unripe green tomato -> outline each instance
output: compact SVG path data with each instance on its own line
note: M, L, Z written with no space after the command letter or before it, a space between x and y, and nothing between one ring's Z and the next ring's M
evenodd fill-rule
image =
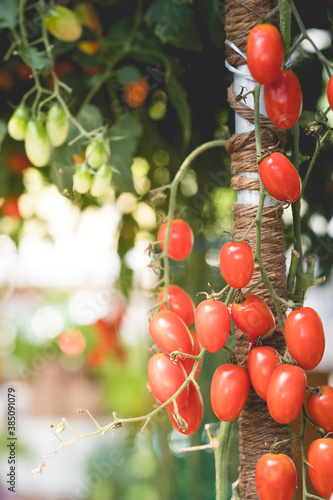
M29 120L29 116L28 111L24 106L19 106L14 112L10 119L8 123L8 132L11 137L16 140L20 141L24 140L26 132L27 125Z
M97 139L88 144L85 153L86 160L89 166L94 169L97 169L103 165L107 161L110 154L110 149L108 144L102 139Z
M46 121L46 128L47 132L50 142L54 147L58 147L62 145L66 140L68 135L69 129L69 121L66 115L65 111L58 103L54 103L49 109L47 114Z
M47 134L46 129L40 121L33 119L28 122L26 131L25 140L25 151L28 158L32 164L37 167L42 167L46 165L50 159L51 149L50 143Z
M74 174L73 177L73 189L77 192L81 194L85 194L89 191L91 186L92 176L87 169L86 165L83 164Z
M68 42L72 42L77 40L81 37L82 31L82 27L80 23L78 18L75 13L66 7L60 5L56 5L52 10L48 16L43 19L44 24L47 29L53 36L62 41Z
M92 183L90 190L91 195L95 197L101 196L107 190L110 185L111 178L112 172L111 166L109 164L105 164L100 167L95 176Z

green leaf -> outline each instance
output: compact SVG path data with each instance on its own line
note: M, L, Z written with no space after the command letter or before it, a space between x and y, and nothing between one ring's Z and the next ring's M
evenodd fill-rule
M1 151L0 154L0 195L1 197L5 196L8 192L9 188L9 179L10 175L9 174L9 170L5 160L5 157Z
M84 128L88 131L101 127L103 124L103 116L99 108L94 105L88 104L81 109L76 118ZM77 130L75 135L78 134ZM69 140L69 141L73 138L70 138Z
M50 163L50 178L52 182L56 185L60 193L67 198L74 200L73 185L73 176L75 172L74 166L69 166L64 162L59 161L53 157Z
M191 132L192 117L191 110L186 98L186 93L184 89L180 84L178 80L172 75L168 75L165 80L166 88L170 99L176 111L182 126L183 131L184 145L185 150L189 143Z
M0 120L0 149L1 151L1 146L4 139L7 133L7 123L2 120Z
M211 40L219 49L223 48L224 44L223 21L222 3L217 0L198 0L198 7L203 11L199 14L204 17L205 23L209 30Z
M141 123L135 115L131 113L122 116L111 128L110 141L111 139L111 150L110 163L115 170L112 178L112 182L119 190L126 191L133 190L133 184L131 171L131 167L135 153L137 148L138 140L143 131Z
M33 69L40 70L52 65L51 64L51 61L45 52L41 52L35 47L20 47L20 54L25 63Z
M133 82L139 82L141 78L141 74L138 68L134 66L125 66L116 71L116 77L118 81L121 85L128 85Z
M145 18L148 25L154 28L154 32L163 44L169 43L179 48L183 48L189 50L202 50L202 44L195 25L195 19L193 10L189 6L184 3L176 3L171 0L155 0L148 10Z
M5 28L13 29L18 22L18 0L1 0L0 17L0 29Z

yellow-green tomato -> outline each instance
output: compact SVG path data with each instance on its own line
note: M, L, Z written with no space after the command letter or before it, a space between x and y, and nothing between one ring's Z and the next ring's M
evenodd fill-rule
M24 140L26 132L27 125L29 120L29 114L27 109L23 106L19 106L14 112L10 119L8 123L8 132L11 137L16 140L20 141Z
M72 11L66 7L60 5L56 5L51 11L48 16L43 19L44 24L47 29L53 36L62 41L68 42L72 42L77 40L81 37L82 31L82 27L76 14Z
M37 167L42 167L46 165L50 159L51 149L50 143L47 134L46 129L40 121L33 119L28 122L26 130L25 139L25 151L28 158L32 164Z
M94 169L97 169L107 162L108 158L110 154L110 149L108 144L102 139L96 139L88 144L85 153L86 160L90 167Z
M86 165L83 164L83 165L79 167L76 171L73 176L73 189L77 192L81 194L83 194L87 193L90 189L92 180L92 176L87 169Z
M103 164L98 170L92 182L90 190L91 195L95 197L102 196L100 195L104 194L110 185L111 178L112 172L111 166L108 164Z
M67 117L64 109L58 103L54 103L49 109L47 114L46 121L46 128L49 140L54 147L58 147L62 145L66 140L68 135L69 129L69 121Z

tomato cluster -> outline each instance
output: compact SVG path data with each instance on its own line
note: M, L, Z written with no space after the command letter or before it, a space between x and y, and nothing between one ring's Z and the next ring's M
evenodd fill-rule
M188 376L194 367L196 360L185 355L198 356L202 350L196 333L188 328L194 323L195 306L189 295L181 287L174 285L169 285L167 292L163 288L159 293L157 299L159 310L151 319L149 325L149 332L156 345L161 351L151 357L148 363L148 379L151 392L159 403L163 404L169 399L184 385L183 389L176 398L176 405L171 401L167 406L169 418L173 427L180 432L187 435L195 433L200 426L203 418L203 402L199 387L193 380L186 384ZM182 260L188 257L192 250L194 238L192 230L186 222L180 219L173 219L171 223L167 249L167 255L174 260ZM164 251L168 227L168 221L161 225L157 236L161 247ZM195 380L199 376L202 364L200 360L193 376ZM174 358L170 354L177 351L179 355Z
M43 167L48 163L51 153L51 146L58 147L65 143L69 130L69 121L63 108L55 101L49 108L47 112L45 122L30 117L28 109L23 104L16 108L8 123L8 134L15 140L20 141L24 140L25 152L32 165L38 167Z
M213 411L218 419L226 422L237 418L245 407L251 385L257 394L265 401L272 419L281 424L291 423L300 413L304 405L307 388L307 378L304 370L312 370L320 363L325 349L325 337L322 322L315 310L309 307L301 307L292 311L283 322L288 355L283 358L273 347L262 345L260 339L277 333L276 321L268 304L260 296L241 290L250 284L254 270L254 255L249 243L228 241L220 250L221 273L229 286L236 289L233 302L228 306L214 295L203 300L195 307L193 301L184 290L174 284L168 287L167 300L165 290L161 290L157 300L160 310L150 319L149 330L152 338L161 352L152 356L148 364L148 376L151 392L161 405L171 400L166 406L172 426L181 433L192 434L200 427L203 417L203 403L199 387L193 380L199 376L202 360L192 375L194 364L202 348L214 354L224 348L230 333L231 322L249 338L249 350L246 368L235 364L232 360L218 367L213 374L210 387L210 400ZM256 487L260 500L292 500L296 487L296 468L291 459L282 453L268 453L261 457L257 464L255 476ZM327 437L313 442L308 452L309 474L316 491L325 498L329 498L333 490L331 475L327 472L333 469L333 439ZM169 230L167 255L174 260L182 260L188 258L193 246L193 233L187 223L179 219L173 219L169 229L167 221L162 225L158 234L159 243L164 250L164 241ZM309 396L307 402L308 412L314 423L328 433L333 432L333 387L323 386ZM300 185L297 173L294 186L289 185L290 190ZM190 330L194 321L195 332ZM295 168L287 163L286 168ZM176 392L178 397L172 399Z
M280 424L286 424L292 422L299 414L304 404L307 385L307 379L304 370L311 370L317 366L322 358L325 346L325 337L321 320L316 311L309 307L302 307L291 312L285 322L285 335L288 352L298 364L291 364L283 362L274 348L266 346L256 346L251 349L248 356L247 365L249 375L252 386L259 396L267 402L267 407L272 418ZM293 498L296 485L296 471L290 459L282 454L266 454L259 460L256 470L256 487L260 500L275 500ZM310 446L307 459L309 475L312 483L318 494L328 499L333 492L333 481L328 471L333 471L333 439L327 437L322 439L315 440ZM329 386L317 387L317 393L310 393L307 402L307 408L310 416L315 424L323 429L323 433L331 433L333 428L333 388ZM282 489L274 491L281 480Z
M256 26L250 31L247 42L247 63L252 76L259 83L264 85L264 98L266 111L268 116L274 125L285 130L291 128L296 124L301 113L303 100L302 91L297 76L292 71L283 69L284 55L283 42L280 34L276 27L272 25L263 23Z

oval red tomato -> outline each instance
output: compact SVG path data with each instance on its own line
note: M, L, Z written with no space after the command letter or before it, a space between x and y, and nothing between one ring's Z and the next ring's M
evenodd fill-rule
M330 108L333 109L333 74L329 79L327 83L326 92Z
M193 344L193 348L192 355L197 356L198 356L201 350L201 346L197 337L196 333L191 330L190 331L190 335L192 336ZM185 357L182 361L182 363L184 367L187 374L190 374L195 363L195 360L191 358ZM203 362L203 360L201 360L197 367L195 372L194 375L195 379L197 378L201 370Z
M262 160L259 164L259 174L263 184L268 194L279 201L293 203L299 198L301 191L301 179L296 169L286 156L278 152L275 152Z
M180 287L175 285L170 285L168 288L168 304L169 310L175 313L184 321L187 326L191 326L194 321L194 313L195 307L193 302L189 295ZM157 303L163 302L165 298L165 289L160 291L160 292L157 298ZM160 305L160 310L166 309L165 303Z
M294 420L300 412L304 403L307 381L306 376L303 370L297 366L286 364L282 364L277 366L270 378L267 390L267 407L273 419L281 424L285 424Z
M236 418L240 414L244 407L248 396L250 383L248 374L245 368L237 365L229 364L224 364L217 368L212 378L210 392L210 398L213 411L218 418L223 421L230 421Z
M321 427L328 433L333 431L333 387L326 385L322 385L324 386L320 386L323 390L321 394L310 394L307 401L307 406L311 417L315 423Z
M203 301L197 306L194 317L195 327L199 342L208 352L216 352L223 348L229 335L231 323L231 319L229 311L226 305L222 302L208 299Z
M151 391L153 395L160 404L165 403L168 399L172 397L186 380L186 373L180 361L173 361L167 354L159 353L154 355L149 359L147 368L148 374L148 380ZM178 408L180 408L186 403L189 392L188 384L176 398ZM173 409L174 407L173 403L168 403L167 408Z
M294 126L297 122L301 112L303 100L301 87L297 76L291 71L287 70L283 70L280 74L279 78L273 83L264 86L264 98L266 111L269 118L275 126L281 129L288 129Z
M250 31L247 42L247 63L252 76L255 80L261 84L266 84L273 83L279 77L284 61L284 52L283 43L279 30L273 25L264 23L255 26Z
M155 314L150 321L149 326L149 331L153 340L162 351L169 354L175 351L181 351L188 354L192 354L193 350L193 341L189 330L181 318L173 312L168 310L163 310Z
M309 448L307 457L308 471L311 481L318 494L326 499L330 499L333 492L333 438L323 438L322 439L318 439L312 442Z
M187 222L183 220L179 219L172 219L171 226L168 244L167 255L172 259L178 261L186 259L190 254L192 250L194 241L193 233L191 228ZM168 226L168 222L166 221L160 226L158 233L158 239L160 243L162 250L164 250L164 240L166 239Z
M248 294L241 298L233 302L231 309L231 315L236 326L240 330L245 334L255 339L265 334L275 326L275 320L273 314L266 302L258 296L253 294Z
M234 242L230 241L222 246L219 257L221 271L224 278L228 284L234 288L240 289L246 286L252 278L254 267L254 259L253 252L249 244L242 242Z
M277 454L269 453L262 456L257 463L255 474L255 481L258 494L260 500L292 500L296 491L297 479L297 475L295 466L292 460L285 454Z
M199 428L202 422L204 410L202 397L200 392L194 384L190 381L189 388L189 393L188 398L186 402L183 407L179 410L179 414L182 419L184 424L185 422L188 428L182 428L177 421L172 411L168 408L168 415L172 425L176 430L183 434L187 435L191 435L195 433Z
M256 392L262 399L266 400L267 389L270 378L276 367L281 362L277 352L273 347L267 346L262 346L258 347L254 347L250 350L247 361L248 372L252 386Z
M322 322L319 316L315 310L309 307L302 307L291 312L288 316L285 322L285 336L288 349L291 355L304 370L313 370L320 362L324 353L325 347L325 337Z

